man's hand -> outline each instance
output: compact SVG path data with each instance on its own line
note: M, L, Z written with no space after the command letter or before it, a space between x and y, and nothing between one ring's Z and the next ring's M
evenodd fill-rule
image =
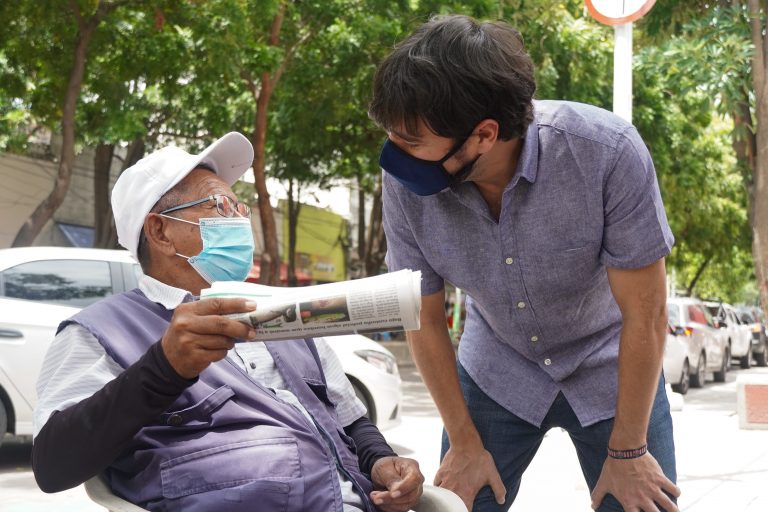
M498 504L504 504L506 496L506 490L491 454L483 448L482 443L478 443L467 448L452 445L447 452L435 477L434 485L454 491L464 502L467 508L471 512L474 500L481 488L487 485L491 487Z
M371 478L375 488L384 490L375 490L370 493L370 498L379 510L386 512L406 512L417 504L422 493L422 487L424 479L417 462L412 459L392 456L379 459L373 466L371 473Z
M592 494L592 508L597 510L607 493L612 494L628 512L656 512L660 508L666 512L680 512L676 504L663 492L665 491L676 498L680 496L680 489L664 475L659 465L649 452L642 456L634 459L621 460L608 457L605 462L600 476Z
M180 304L175 310L169 326L161 341L163 350L168 360L176 372L181 376L188 379L194 378L212 363L221 360L234 345L233 338L251 338L256 335L252 328L222 315L234 313L250 312L256 309L256 303L242 299L232 299L213 298Z

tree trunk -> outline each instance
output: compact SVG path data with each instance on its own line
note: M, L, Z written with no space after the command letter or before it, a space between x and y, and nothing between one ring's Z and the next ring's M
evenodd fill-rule
M75 47L73 54L73 62L69 77L63 104L61 124L62 134L62 144L57 174L53 189L45 199L40 203L18 231L12 243L12 247L27 246L31 245L44 227L62 203L69 189L75 158L74 146L75 142L75 115L77 102L82 86L89 45L96 28L101 21L101 17L98 13L86 21L81 18L79 11L75 11L78 22L78 30Z
M367 276L379 275L386 253L386 240L383 227L382 216L382 204L381 175L379 175L376 189L373 195L373 201L366 244L365 272Z
M297 227L298 219L301 208L301 204L299 200L300 194L300 188L297 184L296 188L295 199L294 196L294 180L289 178L288 199L288 209L287 213L288 217L288 257L287 280L289 286L297 286L298 282L296 275L296 255Z
M276 82L268 71L261 74L261 82L257 100L255 124L252 140L254 150L253 171L264 244L264 251L261 256L260 269L260 283L275 286L280 285L280 263L276 224L266 184L265 170L266 158L266 140L268 125L268 110L271 97ZM270 46L277 46L284 14L285 6L281 5L273 20L270 36Z
M106 205L104 208L101 221L102 229L97 228L96 235L98 243L94 242L94 247L105 248L117 248L118 244L113 212L110 203L110 191L107 184L107 190L102 196ZM120 169L120 175L128 168L136 163L144 156L145 150L145 142L143 138L139 138L134 140L128 145L126 155ZM99 226L99 211L97 206L96 215L97 213L96 225ZM99 201L99 196L97 192L96 201Z
M365 192L362 183L362 179L358 177L358 212L357 219L358 227L357 225L358 260L361 266L365 260L366 231L365 208Z
M761 6L759 0L749 0L748 4L750 15L751 32L754 49L752 71L752 78L755 95L755 105L757 157L755 161L753 179L753 220L752 224L753 238L753 257L755 264L755 272L763 310L768 310L768 79L766 73L768 54L768 38L765 34L768 11L768 1Z
M112 226L112 218L107 214L110 210L110 201L109 201L111 166L114 153L114 144L99 144L95 149L93 165L94 167L94 234L93 247L98 248L113 248L113 246L109 246L110 232L113 231Z

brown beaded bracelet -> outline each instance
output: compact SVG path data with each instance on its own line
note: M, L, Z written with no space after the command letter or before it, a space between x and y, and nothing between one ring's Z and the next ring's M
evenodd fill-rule
M639 448L624 450L616 450L609 447L607 449L608 454L611 458L623 460L638 458L647 453L647 444L645 444Z

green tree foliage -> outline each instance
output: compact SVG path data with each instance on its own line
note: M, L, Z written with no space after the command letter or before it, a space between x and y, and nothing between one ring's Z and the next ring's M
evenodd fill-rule
M374 69L394 44L433 14L463 13L486 19L503 19L518 27L536 64L537 98L566 99L612 108L613 30L587 17L582 0L475 0L450 2L434 0L217 0L203 1L153 0L113 10L93 36L76 115L77 142L92 145L158 144L173 141L195 151L230 129L245 132L263 152L253 166L298 188L327 185L341 178L356 181L362 198L372 193L374 208L365 242L357 251L360 262L371 255L370 271L377 271L385 249L377 200L378 154L384 135L366 116ZM658 0L655 8L635 26L634 121L652 152L677 245L669 259L680 286L696 293L734 298L752 277L749 264L750 237L748 207L753 178L746 141L754 139L752 106L755 98L750 79L752 49L745 3L734 0ZM76 37L75 18L54 1L0 4L0 17L13 20L12 29L0 32L0 148L22 149L34 126L55 127L60 121L71 56L67 53ZM87 16L104 2L75 2ZM359 219L362 233L367 220Z

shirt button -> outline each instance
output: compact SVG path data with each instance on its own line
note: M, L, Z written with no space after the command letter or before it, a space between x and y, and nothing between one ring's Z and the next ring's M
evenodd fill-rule
M517 307L518 309L522 309L526 307L526 304L522 301L521 301L517 303Z
M505 259L505 263L508 265L509 265L513 264L514 260L513 258L509 257Z
M174 426L179 426L183 423L183 419L181 415L177 414L172 414L168 419L167 421L169 425Z
M547 366L551 365L552 363L550 359L548 358L544 360L544 364Z
M250 362L250 365L251 369L256 369L257 366L255 362Z
M530 338L531 343L532 342L537 342L539 338L537 338L539 337L535 335Z

